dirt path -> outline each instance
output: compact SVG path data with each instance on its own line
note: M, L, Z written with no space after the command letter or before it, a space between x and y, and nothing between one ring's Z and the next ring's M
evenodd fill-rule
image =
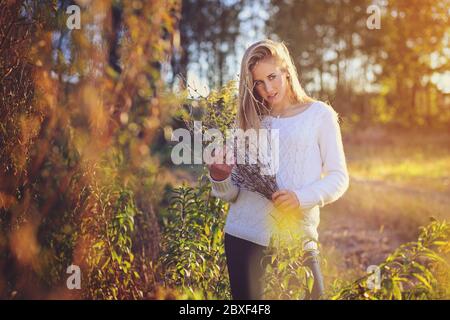
M396 235L394 230L389 230L382 227L371 225L359 218L353 217L340 217L336 222L335 218L332 224L327 224L327 226L320 234L321 243L327 251L333 251L341 258L345 268L364 270L371 264L379 264L397 247L404 242Z

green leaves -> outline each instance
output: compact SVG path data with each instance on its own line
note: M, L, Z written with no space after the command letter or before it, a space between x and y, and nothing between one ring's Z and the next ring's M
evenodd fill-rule
M209 196L210 190L209 182L204 175L199 180L198 185L194 187L183 185L172 190L169 206L164 221L161 247L160 266L164 274L163 280L166 287L175 287L191 296L205 298L205 297L226 299L230 298L229 284L223 245L223 235L224 220L227 204Z
M448 276L450 273L450 268L448 263L445 258L445 254L448 254L447 248L450 240L450 225L445 221L440 222L434 219L428 226L421 227L421 231L417 241L408 243L402 245L389 256L386 258L385 262L379 265L381 272L381 289L375 291L369 289L366 282L368 275L341 289L332 299L410 299L438 299L444 297L446 288L439 288L439 286L446 286L445 281L439 281L438 278L441 273Z
M86 297L97 299L105 299L142 298L142 284L137 263L133 249L133 240L136 236L135 217L142 214L136 205L134 193L129 189L122 186L117 178L112 178L109 185L92 186L90 199L94 204L91 210L93 214L83 218L81 222L81 238L92 244L86 249L85 258L87 263L86 290ZM115 168L105 168L108 174L112 174ZM140 259L145 258L140 255Z
M264 283L266 283L265 294L265 299L304 299L305 295L312 290L314 283L314 277L310 269L305 265L303 248L301 239L286 242L275 237L266 251L266 259L270 259L266 269ZM296 238L293 234L292 237Z

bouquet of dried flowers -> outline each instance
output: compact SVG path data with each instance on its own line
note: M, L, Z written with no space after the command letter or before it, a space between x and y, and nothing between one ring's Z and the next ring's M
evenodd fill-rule
M207 97L200 95L196 89L190 88L200 96L194 104L189 106L189 116L184 118L187 128L193 132L195 128L193 127L194 114L201 114L199 120L202 124L201 132L205 132L209 129L217 129L226 135L235 130L236 128L234 119L236 115L236 97L230 97L233 87L233 82L229 82L220 92L213 92ZM252 156L250 151L256 147L253 145L245 149L243 157L245 161L240 161L234 164L232 175L232 181L239 187L256 193L270 200L273 193L279 189L276 180L275 174L264 174L262 169L268 165L263 163L259 157ZM233 147L233 153L234 159L237 159L238 149ZM195 108L199 108L204 109L199 112L195 112ZM235 142L232 146L236 146Z

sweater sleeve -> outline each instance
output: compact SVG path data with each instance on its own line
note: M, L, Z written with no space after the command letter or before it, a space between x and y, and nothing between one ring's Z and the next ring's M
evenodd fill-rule
M318 140L322 162L322 170L325 176L321 179L294 191L299 200L301 209L305 210L310 209L318 205L322 207L335 201L343 195L348 188L349 184L349 177L345 157L340 129L338 121L338 116L332 107L327 106L324 114L320 117L320 121L318 133Z
M212 184L212 195L221 199L228 202L235 202L239 194L240 189L232 181L231 174L227 179L220 181L218 181L214 180L208 173L208 177Z

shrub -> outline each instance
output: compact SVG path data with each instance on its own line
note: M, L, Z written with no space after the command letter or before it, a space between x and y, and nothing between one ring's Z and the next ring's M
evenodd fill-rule
M449 291L450 268L448 263L450 248L450 225L445 221L438 221L434 220L429 225L422 227L417 241L408 243L402 245L386 258L385 262L379 265L380 274L379 289L369 286L368 282L373 280L369 274L340 289L333 295L332 299L368 299L372 300L389 299L406 299L410 300L421 299L448 299Z
M184 185L174 189L170 197L170 203L163 221L160 265L163 285L167 287L177 288L183 292L187 292L198 298L211 298L230 299L229 282L223 245L224 237L223 228L228 204L212 196L209 182L203 174L199 179L199 184L195 188Z

